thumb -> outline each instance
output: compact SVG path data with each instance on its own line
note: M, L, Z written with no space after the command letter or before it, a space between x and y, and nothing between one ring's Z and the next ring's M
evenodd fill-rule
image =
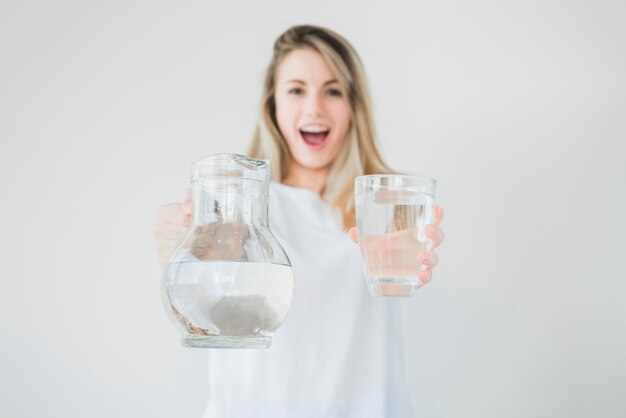
M187 189L185 193L184 194L182 201L182 207L183 213L187 215L191 215L192 211L192 198L191 189Z
M358 243L359 241L358 235L358 231L357 227L352 227L348 232L348 234L350 238L354 243Z

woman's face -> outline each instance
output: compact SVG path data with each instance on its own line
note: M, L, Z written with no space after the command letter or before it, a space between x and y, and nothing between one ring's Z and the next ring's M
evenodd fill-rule
M286 140L295 164L307 169L326 169L336 156L346 136L350 126L350 110L346 95L339 83L335 74L320 54L312 49L298 49L288 54L278 68L275 86L276 117L279 129Z

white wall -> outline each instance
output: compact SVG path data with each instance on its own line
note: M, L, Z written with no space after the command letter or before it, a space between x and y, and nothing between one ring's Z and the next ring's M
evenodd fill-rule
M253 127L263 71L275 37L293 23L314 23L331 27L351 40L364 60L370 80L384 156L396 168L438 178L438 198L448 214L443 225L447 234L433 282L405 301L409 380L419 417L622 417L626 415L626 162L626 5L621 1L479 1L399 2L272 1L241 3L196 1L4 1L0 10L0 417L140 417L200 416L205 400L205 352L183 348L161 305L158 266L150 231L158 205L179 199L187 183L191 161L214 152L244 152Z

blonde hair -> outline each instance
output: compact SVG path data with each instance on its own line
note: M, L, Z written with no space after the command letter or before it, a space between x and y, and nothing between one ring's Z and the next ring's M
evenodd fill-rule
M383 160L376 146L375 139L375 131L369 94L362 62L354 49L348 41L333 31L320 27L308 25L292 26L276 39L274 44L273 55L265 75L259 118L248 153L251 157L270 159L272 167L272 176L275 181L282 181L287 174L292 158L285 139L278 128L275 112L275 83L278 68L287 55L295 50L306 48L317 50L334 71L340 84L347 95L351 113L351 124L346 137L337 155L330 166L325 186L322 191L322 197L336 207L340 208L343 220L343 226L347 230L355 225L353 182L355 177L363 174L386 173L392 172Z

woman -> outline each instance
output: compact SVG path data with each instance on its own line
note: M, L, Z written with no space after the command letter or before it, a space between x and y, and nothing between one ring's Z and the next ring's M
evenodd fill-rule
M296 288L290 313L274 337L272 346L266 350L209 350L210 391L206 417L411 417L410 401L404 375L397 299L370 296L365 285L355 223L352 180L358 175L391 172L375 146L371 108L361 62L353 48L344 38L327 29L311 26L297 26L289 29L276 40L273 55L265 79L260 118L249 154L253 157L270 159L273 169L269 205L271 229L281 242L292 263L296 280ZM190 219L189 196L180 204L170 204L160 208L155 226L156 246L163 264L186 232ZM425 267L420 273L420 281L427 283L438 258L431 250L415 255ZM435 224L425 228L433 248L443 240L443 233L437 225L444 214L438 206L435 210Z

